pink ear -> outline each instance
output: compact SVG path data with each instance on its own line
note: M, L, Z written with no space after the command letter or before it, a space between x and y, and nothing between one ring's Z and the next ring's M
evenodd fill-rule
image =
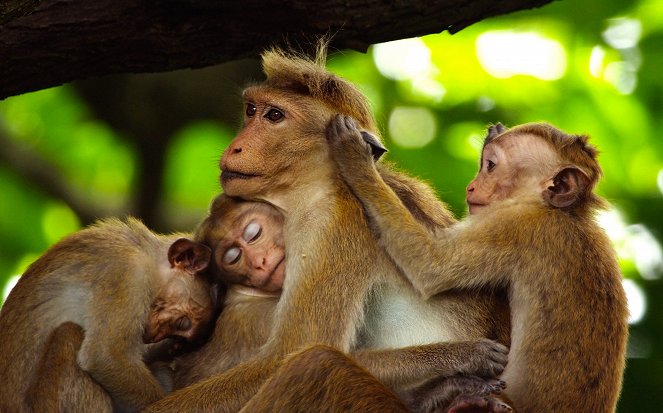
M203 270L208 266L211 255L211 249L203 244L185 238L181 238L172 243L168 251L168 259L171 266L190 273L194 274Z
M551 206L557 208L566 208L572 206L581 200L586 198L589 189L590 179L582 170L575 166L571 166L564 168L557 172L553 180L553 185L544 190L542 194L546 202Z

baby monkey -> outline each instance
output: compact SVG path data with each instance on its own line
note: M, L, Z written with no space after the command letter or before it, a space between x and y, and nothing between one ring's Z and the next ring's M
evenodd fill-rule
M277 209L265 203L257 202L236 202L217 224L216 234L224 234L220 237L209 241L214 255L212 265L218 265L218 269L224 281L230 284L239 284L268 292L277 292L282 289L285 273L285 249L283 233L283 217Z
M75 323L84 329L84 337L77 356L79 367L100 384L111 397L113 405L123 411L136 411L163 397L165 392L144 363L144 357L169 344L167 337L178 337L191 341L208 332L213 316L215 297L209 280L203 271L207 268L211 254L208 247L178 235L156 235L137 220L130 218L125 222L115 219L101 221L58 242L28 268L8 297L0 313L0 329L4 337L0 346L0 371L4 372L3 384L0 388L0 412L29 412L34 402L31 387L48 385L40 376L40 356L53 353L48 344L54 341L48 336ZM85 405L86 399L80 395L80 406L64 408L65 411L83 411L96 406ZM69 389L75 393L81 389Z
M509 361L501 377L507 384L505 393L519 413L566 412L614 412L621 386L627 335L627 307L616 256L608 238L594 220L595 211L606 203L592 192L601 175L596 149L587 143L587 137L567 134L548 124L526 124L508 130L500 124L491 127L484 143L478 175L467 187L467 201L471 216L458 224L430 233L415 221L376 171L367 148L353 120L339 115L328 130L328 139L343 178L361 201L379 234L380 243L417 290L426 298L452 288L507 287L510 299L512 327Z

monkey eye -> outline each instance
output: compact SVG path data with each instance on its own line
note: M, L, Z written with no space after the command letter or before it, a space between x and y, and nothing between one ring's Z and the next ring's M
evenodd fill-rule
M490 172L494 169L496 165L493 161L489 160L487 160L487 171Z
M222 259L224 264L227 265L232 265L238 262L241 256L241 249L237 247L230 247L224 254Z
M257 107L253 104L251 103L247 103L246 108L246 112L245 112L248 117L250 117L254 116L257 111Z
M260 224L252 220L246 227L244 231L242 236L244 240L248 243L252 243L256 241L260 236L262 232L262 229Z
M182 316L175 321L175 328L180 331L187 330L191 327L191 322L189 318L185 316Z
M272 108L265 114L265 118L266 118L273 122L277 122L281 120L284 116L283 112L278 109L274 108Z

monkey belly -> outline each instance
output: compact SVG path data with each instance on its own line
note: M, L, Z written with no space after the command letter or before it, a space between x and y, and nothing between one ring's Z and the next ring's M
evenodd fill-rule
M364 324L359 336L359 347L380 349L389 348L399 348L414 345L429 344L439 342L457 340L458 335L447 321L439 300L433 299L426 301L412 288L406 284L398 285L385 284L372 291L366 305Z

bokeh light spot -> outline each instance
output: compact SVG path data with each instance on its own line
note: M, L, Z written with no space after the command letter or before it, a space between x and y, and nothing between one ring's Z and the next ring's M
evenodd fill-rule
M556 41L533 32L520 33L507 30L502 31L489 31L482 34L477 38L476 45L477 53L481 66L491 75L498 78L507 78L517 75L528 75L545 80L554 80L562 77L566 69L566 54L562 45Z
M9 278L3 289L3 294L2 298L3 303L5 302L8 296L18 281L20 277L20 275L14 275Z
M603 32L602 36L605 42L615 49L625 49L635 47L638 43L642 34L642 23L637 19L621 17L607 20L608 26Z
M629 324L636 324L643 318L646 312L646 297L640 286L630 279L623 279L622 281L623 287L627 297L629 314L628 320Z
M435 136L437 128L435 117L430 110L422 107L396 107L389 116L388 127L391 138L398 145L407 148L419 148L424 146L431 142Z
M431 62L431 52L424 42L419 38L410 38L375 45L373 49L373 56L376 66L382 75L391 79L398 80L405 80L415 78L434 69L434 67Z
M58 241L64 236L76 231L80 228L80 222L78 218L70 208L64 204L59 203L55 203L48 207L47 207L42 216L42 228L46 242L52 244Z

